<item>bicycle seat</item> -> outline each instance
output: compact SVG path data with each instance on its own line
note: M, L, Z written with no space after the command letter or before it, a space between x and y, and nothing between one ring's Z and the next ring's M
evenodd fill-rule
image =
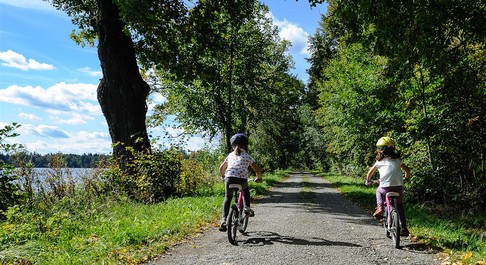
M388 192L387 191L386 196L391 197L398 197L401 195L397 192Z
M242 185L238 184L231 184L227 187L230 189L236 189L241 190L243 188Z

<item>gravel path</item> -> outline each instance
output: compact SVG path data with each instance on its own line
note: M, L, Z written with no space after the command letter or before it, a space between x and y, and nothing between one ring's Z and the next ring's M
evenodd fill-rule
M323 179L306 173L294 173L285 181L275 186L267 197L260 199L252 206L257 216L251 218L245 235L238 234L238 246L233 246L228 242L226 233L220 233L216 227L211 227L194 238L171 249L169 253L150 263L151 265L186 264L304 264L439 264L437 256L429 253L403 236L401 242L402 249L394 249L391 240L385 237L382 227L369 214L351 203L337 192L330 183ZM303 179L308 183L304 190L301 183Z

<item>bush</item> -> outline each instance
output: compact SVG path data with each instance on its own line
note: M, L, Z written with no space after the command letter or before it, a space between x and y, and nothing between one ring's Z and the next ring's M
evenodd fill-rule
M207 189L211 187L216 183L220 181L219 172L214 172L218 167L216 163L215 156L211 156L208 152L203 151L199 151L191 154L188 158L182 161L181 174L179 183L178 188L178 193L184 196L189 195L193 195L198 194L203 192L203 189Z
M130 172L125 172L118 167L114 161L104 173L104 177L110 188L116 194L123 194L133 199L146 203L154 203L159 202L169 197L177 194L178 183L180 179L181 165L183 157L182 154L174 149L167 150L155 150L151 152L132 152L132 158L128 165Z

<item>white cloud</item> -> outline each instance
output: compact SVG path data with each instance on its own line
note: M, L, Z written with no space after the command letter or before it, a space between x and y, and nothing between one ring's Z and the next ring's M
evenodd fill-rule
M19 117L32 121L38 121L42 119L33 114L21 113L19 113Z
M9 138L4 141L7 143L19 143L25 146L28 151L44 154L49 153L57 153L55 152L80 154L87 153L109 153L112 151L111 146L111 140L109 134L105 132L89 132L85 131L69 132L63 130L55 126L41 125L36 126L31 124L23 124L14 132L19 133L19 137ZM0 122L0 128L11 124Z
M55 110L88 113L92 115L101 115L101 109L98 104L96 94L97 85L80 83L76 84L67 84L62 82L46 89L36 86L37 87L27 86L23 87L15 85L10 86L5 89L0 89L0 101L20 105L38 107L48 110Z
M167 102L167 99L165 97L158 93L152 93L150 97L153 102L153 103L157 104L161 104Z
M165 129L170 136L173 137L177 137L183 134L184 132L184 130L180 128L167 127L166 129L165 127Z
M278 20L270 11L267 16L271 17L274 23L279 29L279 34L280 38L288 40L292 43L291 51L296 52L302 55L309 55L309 48L308 50L309 45L308 41L309 35L303 28L296 24L285 19L283 20Z
M195 151L199 150L206 146L208 144L208 140L202 137L198 136L193 136L195 137L190 138L186 144L186 150Z
M72 117L68 119L63 119L59 117L51 117L55 124L59 124L74 125L86 124L88 122L84 119L82 119L78 117Z
M59 152L67 154L70 153L76 154L91 153L109 153L112 151L111 146L111 141L108 133L79 131L81 132L72 133L69 138L60 139L56 139L56 141L34 140L34 141L23 142L28 151L37 152L42 154Z
M93 120L96 119L92 116L85 113L75 112L70 111L50 110L45 111L50 114L49 119L53 121L56 124L65 124L72 125L87 124L89 120ZM107 125L104 126L107 127Z
M25 71L32 70L52 70L56 68L52 65L38 62L33 59L28 60L21 54L15 52L11 50L4 52L0 52L0 61L3 61L1 65L8 67L15 68Z
M78 71L80 71L80 72L88 74L89 76L96 77L102 77L102 72L100 71L95 71L88 67L83 67L85 68L79 68Z
M69 138L69 137L68 133L59 128L54 126L44 125L40 125L36 126L29 124L22 124L20 128L18 128L18 132L20 135L29 136L33 136L32 135L40 137L59 138Z
M153 93L149 96L148 107L148 113L149 115L153 114L154 109L156 106L164 103L168 100L159 93Z

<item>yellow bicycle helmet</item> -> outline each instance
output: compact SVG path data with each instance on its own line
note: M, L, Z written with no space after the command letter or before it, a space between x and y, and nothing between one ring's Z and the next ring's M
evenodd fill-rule
M390 137L382 137L377 141L376 145L377 147L384 146L394 147L396 144L395 140Z

